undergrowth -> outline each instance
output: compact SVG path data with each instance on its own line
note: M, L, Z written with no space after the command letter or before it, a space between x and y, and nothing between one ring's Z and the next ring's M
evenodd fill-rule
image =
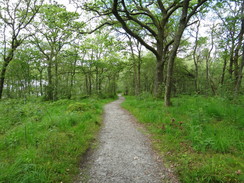
M18 100L6 100L0 102L0 183L25 183L36 182L40 183L63 182L71 182L78 173L79 169L79 162L82 154L86 152L94 138L99 128L101 121L102 105L111 100L84 99L79 101L65 100L61 100L54 102L47 102L35 101L29 102Z
M122 105L136 116L140 122L144 123L148 129L153 135L155 146L161 151L163 155L178 173L179 177L182 182L191 183L196 182L200 183L225 182L242 182L244 179L243 173L244 167L243 153L244 155L244 105L243 107L244 100L237 103L221 98L215 97L215 98L199 96L192 97L190 96L184 96L172 99L174 106L167 108L163 106L163 101L147 97L140 96L138 97L126 97L126 101Z

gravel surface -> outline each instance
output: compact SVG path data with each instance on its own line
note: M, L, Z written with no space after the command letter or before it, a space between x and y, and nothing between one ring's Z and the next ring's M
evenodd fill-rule
M170 176L169 171L162 166L161 161L157 160L157 155L151 148L150 140L142 133L139 127L135 122L135 118L119 106L125 98L121 97L116 101L105 106L104 125L100 133L98 146L91 155L88 156L86 160L86 168L87 172L82 171L80 178L77 182L100 183L150 183L173 182L177 182L173 176ZM86 177L86 180L83 178Z

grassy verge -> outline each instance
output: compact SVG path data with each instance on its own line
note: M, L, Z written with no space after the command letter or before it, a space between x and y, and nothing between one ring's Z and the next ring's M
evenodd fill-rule
M103 105L112 100L105 100L86 99L79 101L65 100L61 100L52 103L48 102L39 102L37 101L27 102L16 100L0 101L0 182L9 183L23 183L36 182L40 183L63 182L72 182L72 180L79 170L79 161L82 155L89 147L100 127L102 110Z
M244 109L243 101L239 104L233 104L229 101L219 98L208 98L200 96L193 97L185 96L172 99L175 106L168 108L163 107L163 101L155 100L151 98L135 97L127 97L122 106L134 114L141 123L144 123L148 130L153 136L154 144L168 161L174 168L178 174L181 181L188 183L236 182L242 182L244 179L243 173L244 167Z

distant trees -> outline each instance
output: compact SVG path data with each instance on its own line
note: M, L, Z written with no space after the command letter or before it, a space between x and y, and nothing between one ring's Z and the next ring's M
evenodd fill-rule
M149 1L144 0L138 1L98 0L90 3L77 0L77 5L82 5L82 11L68 12L65 6L52 1L43 4L42 0L28 1L17 1L3 0L1 4L0 23L1 31L0 87L0 97L14 97L41 96L47 100L56 100L62 98L70 99L77 96L88 96L95 95L103 97L115 95L118 89L123 90L125 94L140 95L147 91L157 97L164 97L166 107L171 105L171 96L179 94L196 94L216 95L221 93L238 94L242 92L244 62L243 57L243 1L239 0L210 1L204 0L195 1L191 0ZM215 23L211 22L206 26L206 21L213 21L214 17ZM85 23L84 18L90 20ZM83 16L84 10L87 15Z
M242 1L241 8L241 14L240 12L241 20L241 27L238 36L238 42L237 46L235 50L235 57L234 57L237 63L239 62L238 67L236 69L238 70L236 75L235 90L235 94L238 94L240 89L243 76L244 60L244 45L243 41L244 31L244 1ZM241 57L240 61L238 61L239 57L240 55ZM240 54L241 50L243 52Z
M116 83L119 78L119 73L123 68L122 59L119 53L117 53L123 49L123 43L115 40L114 36L109 36L108 32L102 33L101 35L99 31L94 38L90 38L86 40L83 47L86 51L86 56L87 60L84 63L83 72L86 78L85 77L87 92L87 94L90 95L94 93L97 95L101 95L105 93L112 96L116 95L116 90L117 88ZM105 92L101 89L104 88ZM91 81L94 80L94 82Z
M133 69L133 80L134 90L133 94L135 95L139 95L141 92L141 74L142 58L143 54L142 50L142 46L139 41L134 38L127 35L128 39L128 44L130 49L128 50L131 54L130 53L130 58Z
M221 21L220 33L221 35L220 44L219 46L223 49L224 63L223 68L223 72L221 82L223 84L226 76L225 71L228 70L228 75L227 80L231 80L232 90L235 90L235 94L239 93L242 77L243 73L242 74L243 68L242 64L243 56L243 45L244 23L244 2L241 0L233 0L229 1L225 1L216 3L214 9L216 13Z
M57 98L47 99L48 79L49 77L48 72L49 66L46 58L36 45L32 41L23 43L16 53L6 75L5 92L5 96L12 98L27 98L30 96L43 96L43 99L48 100L54 100L64 98L71 99L79 96L82 97L87 97L93 95L104 98L110 96L115 96L117 91L120 74L124 67L123 56L119 53L117 51L121 50L121 43L116 41L114 37L109 36L109 34L97 35L93 38L86 39L82 38L81 41L75 40L74 43L63 47L57 55L55 59L57 59L58 65L56 68L54 61L51 67L51 71L53 78L53 86L58 88L57 94ZM57 76L58 82L54 82ZM53 91L53 97L55 89Z
M200 89L199 88L199 65L200 59L199 50L201 45L203 41L204 40L200 38L199 34L200 24L200 20L198 20L195 27L193 27L193 33L191 35L194 39L194 43L193 48L192 55L194 63L194 70L195 80L194 78L195 92L198 93L199 93Z
M137 53L135 49L134 51L135 56L134 58L129 53L128 58L128 60L124 69L122 73L121 74L121 86L119 87L123 87L125 96L126 95L137 95L139 96L144 94L142 93L153 93L154 89L155 73L156 59L154 55L152 53L142 54L139 57L138 51ZM140 83L140 87L138 88L139 83Z

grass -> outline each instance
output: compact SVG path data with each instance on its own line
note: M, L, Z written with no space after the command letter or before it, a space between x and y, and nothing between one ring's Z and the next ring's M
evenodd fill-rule
M162 154L167 161L169 166L173 167L178 174L181 181L187 183L192 183L196 182L200 183L225 182L240 182L244 181L244 177L243 173L244 167L244 129L244 99L237 104L221 98L215 98L200 96L183 96L173 99L174 106L167 108L163 106L163 101L141 96L139 97L126 97L126 101L121 105L134 114L142 124L143 122L148 130L153 136L153 141L155 146Z
M17 100L4 100L0 102L0 178L0 183L23 183L36 182L40 183L63 182L72 182L79 171L79 163L82 156L90 146L96 135L100 127L101 122L102 106L110 100L105 100L85 99L81 101L61 100L54 102L41 102L36 100L28 102Z

